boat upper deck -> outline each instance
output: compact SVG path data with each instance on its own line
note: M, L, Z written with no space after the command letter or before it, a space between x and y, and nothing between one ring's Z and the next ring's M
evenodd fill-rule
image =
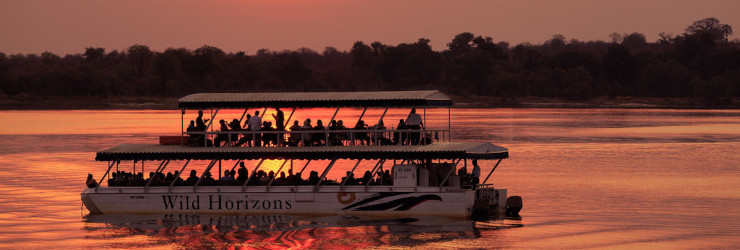
M508 158L508 149L500 146L485 142L446 142L420 146L337 146L315 147L190 147L179 145L139 144L123 144L97 153L96 160L101 161L132 160L212 160L216 159L235 160L242 159L246 160L263 159L311 159L315 160L328 159L400 159L404 160L415 159L503 159Z
M383 91L361 92L295 92L273 93L202 93L192 94L179 99L179 107L183 109L229 108L282 107L310 108L315 107L391 107L436 106L448 107L452 105L451 98L436 90L423 90L421 91Z

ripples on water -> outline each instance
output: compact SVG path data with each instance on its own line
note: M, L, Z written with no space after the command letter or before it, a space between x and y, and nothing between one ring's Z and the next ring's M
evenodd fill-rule
M663 110L535 109L454 109L452 135L455 140L484 140L508 147L511 155L493 174L493 184L509 189L509 195L522 195L525 202L521 220L501 220L475 222L433 217L390 219L386 220L338 216L322 217L259 216L155 215L147 216L113 215L91 216L82 208L79 196L88 171L98 177L104 173L104 164L93 160L96 151L124 143L155 143L158 135L176 135L181 126L178 111L0 111L0 197L0 248L55 247L172 247L176 248L215 247L279 248L288 247L334 248L414 247L449 248L553 248L621 247L640 248L740 248L740 167L740 111ZM427 110L427 124L446 128L447 110ZM297 119L330 117L334 110L305 110L295 115ZM343 108L339 115L346 121L355 121L361 110ZM385 121L392 126L406 111L389 111ZM373 125L383 111L368 111L364 119ZM219 113L222 118L238 117L242 112ZM342 173L351 166L338 166L334 173Z

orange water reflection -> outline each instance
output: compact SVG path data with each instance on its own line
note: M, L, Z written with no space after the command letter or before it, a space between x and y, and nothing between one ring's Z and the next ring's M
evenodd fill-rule
M354 217L331 216L327 217L301 217L280 215L260 216L218 216L169 214L156 216L139 216L135 222L124 216L109 215L87 216L85 221L97 226L87 227L88 237L95 239L117 238L144 235L148 236L148 240L141 242L122 243L119 247L135 247L164 245L191 248L219 248L262 249L284 248L297 249L312 248L351 249L374 247L387 245L408 246L444 241L453 238L463 239L479 237L481 229L474 222L425 217L390 219L366 219ZM493 226L484 226L482 230L521 227L517 221L499 223Z

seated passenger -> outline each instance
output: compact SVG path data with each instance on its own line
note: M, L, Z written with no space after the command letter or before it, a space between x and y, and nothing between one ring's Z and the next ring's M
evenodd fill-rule
M326 135L325 133L326 127L323 125L322 120L317 120L317 125L312 129L319 132L313 134L314 145L320 146L324 145L324 144L326 140Z
M391 175L389 170L385 170L382 174L382 183L385 185L392 185L392 180Z
M242 135L244 136L237 142L235 146L239 147L245 144L249 147L253 146L252 145L253 137L254 137L252 133L250 133L252 130L249 124L249 121L252 115L248 114L246 116L246 121L243 129L240 129L240 131L245 131L249 132Z
M341 145L345 144L344 143L348 138L348 136L346 132L341 132L337 135L339 135L339 140ZM344 126L343 120L338 120L337 122L337 126L336 130L348 130L348 128Z
M92 174L88 174L86 182L87 187L90 188L94 188L98 186L97 182L93 179L93 175Z
M339 133L335 132L337 129L338 128L337 123L335 120L331 120L328 128L329 132L329 138L328 145L330 146L334 146L341 145L341 142L339 138Z
M301 140L301 135L298 133L290 133L290 135L287 144L290 146L298 146L298 145ZM298 121L296 120L292 126L290 127L290 131L293 132L299 131L301 130L301 126L300 126Z
M238 119L233 119L228 125L230 131L242 131L242 129L241 127ZM236 142L239 140L238 136L240 135L238 134L230 134L230 139L232 143Z
M228 146L229 140L229 135L225 133L219 133L214 140L214 143L215 147L220 147L222 142L225 142L227 147ZM220 125L220 131L223 132L228 132L229 128L225 121L225 120L222 119L219 121Z
M372 179L372 174L368 169L364 174L361 181L363 185L367 185Z
M165 178L163 173L156 173L154 174L154 178L152 181L150 185L155 186L161 186L166 185L166 183Z
M378 124L374 125L372 129L377 131L372 134L374 135L373 140L375 145L392 145L393 142L389 139L385 137L385 132L382 130L386 130L386 128L382 120L380 120Z
M218 182L214 179L213 178L211 173L206 171L203 177L203 178L199 184L201 186L213 186L218 185Z
M345 177L342 177L342 181L344 181L345 185L356 185L357 183L353 175L354 174L349 171L347 171Z
M190 175L190 176L185 180L184 185L191 186L195 185L197 182L199 178L197 175L197 174L196 170L191 170Z
M224 170L224 173L220 180L221 184L224 185L232 185L232 181L233 183L235 180L231 175L230 171L228 170Z
M285 172L280 172L280 174L278 178L277 177L273 183L273 185L287 185L287 178Z
M361 132L368 129L363 120L359 120L354 129L357 132L353 132L354 134L354 140L360 140L362 146L363 145L370 145L370 140L369 136L367 132Z
M244 162L240 162L240 167L238 171L238 176L236 179L238 185L243 185L246 180L248 179L248 175L249 173L247 169L245 167Z
M164 179L164 180L167 185L171 184L174 179L174 174L173 176L172 172L168 172L165 178Z
M183 185L184 182L179 171L176 170L173 175L173 178L176 177L178 178L172 181L174 182L176 186Z
M261 139L264 146L269 146L267 145L271 144L274 146L278 146L277 135L276 133L269 133L276 131L272 126L271 122L269 122L265 121L264 123L263 121L263 127L259 130L267 132L262 134L262 138Z
M308 184L313 185L319 184L318 183L320 178L318 174L319 173L315 171L311 171L308 180Z
M303 183L303 181L301 177L301 172L298 172L293 175L289 176L288 179L289 185L302 185Z
M188 138L187 145L190 146L198 146L198 142L203 140L201 136L201 135L192 134L188 134ZM195 126L195 121L191 120L186 130L188 132L196 132L197 130Z

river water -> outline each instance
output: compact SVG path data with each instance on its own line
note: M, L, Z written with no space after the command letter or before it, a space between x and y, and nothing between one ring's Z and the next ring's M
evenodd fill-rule
M105 163L94 161L95 152L122 143L156 143L158 135L177 135L181 125L180 111L115 110L111 111L60 110L56 111L0 111L0 248L95 248L99 247L218 248L360 248L413 247L448 248L740 248L740 110L565 109L452 109L452 138L456 141L489 141L508 148L511 155L493 173L491 182L498 188L507 188L510 195L520 195L525 200L521 218L475 222L449 218L426 217L386 219L333 216L323 217L262 216L154 215L143 216L123 215L90 216L81 206L80 195L88 172L100 178L105 171ZM447 110L426 110L427 124L432 127L447 127ZM293 119L329 119L335 110L298 110ZM348 121L356 120L362 110L344 108L337 116ZM389 127L405 115L406 110L390 110L385 120ZM365 114L365 121L379 119L382 111L372 110ZM241 111L219 113L217 118L239 118ZM482 167L485 176L494 164L486 161ZM338 176L351 166L336 167ZM147 163L147 172L156 167L155 163ZM194 114L186 114L186 121L194 118Z

